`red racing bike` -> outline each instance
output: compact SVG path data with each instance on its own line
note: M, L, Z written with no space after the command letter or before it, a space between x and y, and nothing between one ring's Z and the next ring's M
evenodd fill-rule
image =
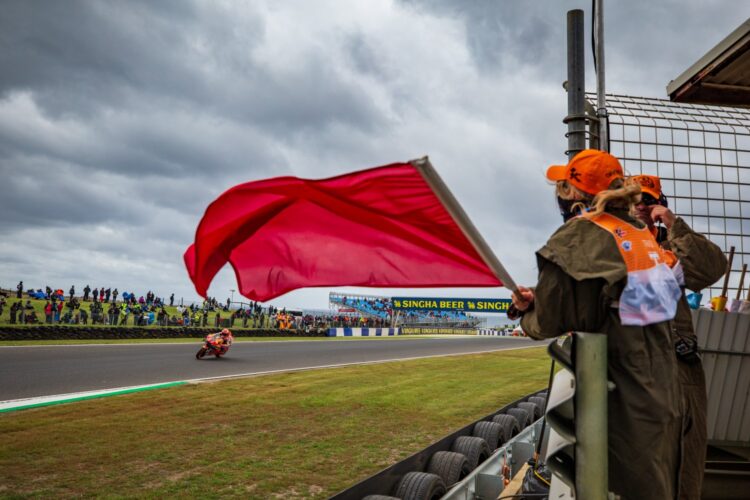
M205 339L203 345L196 354L196 359L201 359L208 355L213 355L217 358L219 358L227 353L233 341L232 335L225 329L223 332L208 334Z

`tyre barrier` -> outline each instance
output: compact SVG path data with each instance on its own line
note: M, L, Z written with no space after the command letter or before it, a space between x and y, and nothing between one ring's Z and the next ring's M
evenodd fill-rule
M402 500L439 500L446 492L446 487L441 477L435 474L422 472L409 472L400 480L396 495Z
M505 443L517 435L521 429L517 419L511 415L507 414L498 414L493 417L492 421L500 425L502 429L502 443Z
M530 424L542 417L542 409L536 404L527 400L526 402L522 402L518 404L518 408L526 410L529 415L530 419Z
M477 329L477 335L484 336L509 336L504 331L500 331L493 329Z
M546 397L536 396L532 396L527 399L528 402L536 404L540 409L543 415L546 410L546 405L547 399Z
M482 328L476 330L476 335L483 336L496 336L522 339L523 338L529 338L525 335L521 335L515 334L500 330Z
M456 452L446 451L438 451L433 454L427 468L427 472L439 475L448 489L468 475L471 471L468 460L465 455Z
M0 327L0 341L17 340L64 340L79 339L83 340L100 339L165 339L188 338L204 338L207 334L217 332L217 327L139 327L117 326L96 326L41 325L37 326L6 326ZM310 330L274 329L250 329L232 328L233 337L325 337L328 329Z
M504 435L505 435L504 430L501 424L491 421L482 421L475 424L473 432L473 436L479 437L485 440L489 448L490 453L494 451L505 442Z
M509 440L514 438L523 429L532 423L530 412L539 407L538 403L529 401L529 397L540 397L541 391L522 398L479 420L466 426L443 438L415 454L332 496L330 500L391 500L395 498L403 500L436 500L442 497L452 486L461 481ZM523 402L529 411L519 407Z
M330 328L326 335L329 337L359 337L382 336L396 336L400 335L400 328L374 328L364 327L362 328Z
M515 407L515 408L508 409L506 413L515 417L519 424L521 430L525 429L531 423L531 419L529 414L526 410L521 408Z
M483 438L474 436L459 436L454 441L452 447L452 451L462 454L467 458L470 470L472 470L489 457L490 453L489 447L487 443Z

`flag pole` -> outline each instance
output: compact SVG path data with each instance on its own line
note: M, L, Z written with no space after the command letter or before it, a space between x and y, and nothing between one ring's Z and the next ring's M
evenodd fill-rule
M516 284L484 239L430 162L427 156L410 162L419 172L467 238L473 245L486 264L501 281L503 285L519 296L518 288Z

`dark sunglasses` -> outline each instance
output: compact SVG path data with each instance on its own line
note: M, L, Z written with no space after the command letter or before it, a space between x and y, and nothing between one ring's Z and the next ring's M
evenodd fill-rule
M662 205L663 206L668 207L667 197L662 194L662 195L659 199L655 198L651 195L646 193L642 193L641 202L646 206Z
M652 206L657 205L659 204L659 200L648 194L644 193L643 192L641 199L641 203L642 203L647 206Z

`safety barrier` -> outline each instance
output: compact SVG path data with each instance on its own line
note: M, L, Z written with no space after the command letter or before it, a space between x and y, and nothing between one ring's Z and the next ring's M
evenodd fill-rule
M508 337L513 336L510 334L503 330L487 329L477 329L477 335L484 336L499 336Z
M547 396L546 391L537 391L506 406L446 436L408 457L332 496L330 500L360 500L371 495L375 498L395 498L381 495L393 495L408 476L428 479L436 473L425 474L421 471L432 470L433 460L442 454L442 458L467 454L473 458L471 464L464 458L465 465L456 470L454 479L461 483L439 481L441 485L451 489L447 498L457 499L496 498L503 487L503 476L498 473L497 464L508 465L510 474L515 474L534 453L533 442L537 440L541 429L541 420L533 418L528 411L541 412L541 407L531 401L536 401L543 406ZM473 470L477 472L469 477L464 474ZM434 498L434 496L419 496L419 498ZM493 442L491 449L488 440Z
M329 337L361 337L384 336L395 336L400 335L399 328L329 328L327 335Z
M0 341L35 340L82 340L105 339L160 339L183 338L200 338L210 333L216 332L216 328L188 327L149 327L91 326L41 325L39 326L0 326ZM267 328L261 329L240 329L236 328L231 330L235 337L325 337L328 332L324 329L298 330L288 329L284 330Z

